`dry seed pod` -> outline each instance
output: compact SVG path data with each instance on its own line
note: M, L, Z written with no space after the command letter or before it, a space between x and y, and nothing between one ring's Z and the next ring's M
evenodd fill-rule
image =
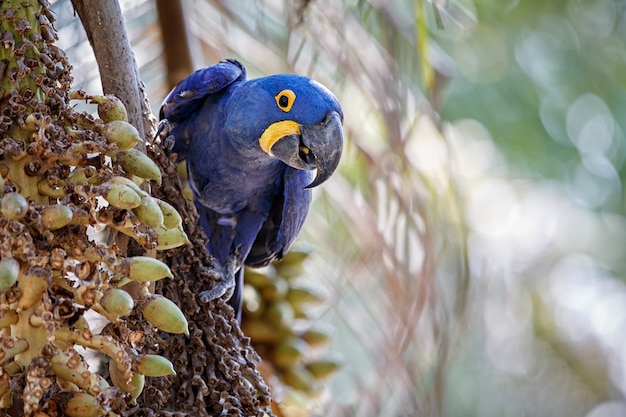
M106 123L102 129L102 132L110 143L115 143L120 151L126 151L135 147L138 143L143 142L136 128L126 121L117 120Z
M1 309L0 312L0 329L3 329L17 322L19 317L15 311L16 310L10 309Z
M124 105L120 99L113 95L99 96L101 95L95 95L91 97L92 101L98 103L97 109L98 115L103 122L108 123L114 121L128 121L128 117L126 109Z
M155 198L148 196L142 199L140 206L136 207L133 211L138 218L146 225L153 228L158 227L164 227L164 218L163 213Z
M122 317L131 313L134 306L134 302L132 296L127 292L121 289L113 288L106 291L101 298L99 302L104 309L114 317Z
M132 188L122 184L110 183L103 183L105 190L104 198L114 207L129 210L138 207L141 203L141 198Z
M190 243L190 242L183 228L181 226L171 229L167 229L159 227L153 229L157 236L157 243L156 250L165 250L175 248Z
M134 149L130 149L126 151L119 153L117 160L126 172L127 174L134 175L144 179L153 180L160 184L162 180L160 169L153 160L141 151Z
M67 402L63 410L67 417L97 417L105 414L105 411L100 406L96 399L92 395L82 392L73 392L71 397Z
M50 230L56 230L61 228L65 226L71 222L73 216L73 212L71 208L67 206L59 204L55 204L47 207L43 210L41 218L43 225Z
M17 280L19 273L20 266L18 261L12 258L8 258L0 261L0 291L4 291L10 288L14 285Z
M142 311L145 318L154 326L163 331L171 333L183 333L188 336L189 335L188 324L184 315L177 305L165 297L158 295L154 295L152 299L145 305Z
M80 356L74 352L70 355L64 352L59 352L53 356L50 360L51 367L57 378L57 383L71 383L95 395L110 387L105 379L99 375L93 373L88 370L87 366Z
M28 201L19 193L15 192L11 192L4 195L0 203L0 211L3 216L10 219L17 220L23 218L27 211L28 207Z
M18 280L17 285L21 292L21 295L18 304L19 309L26 310L32 307L41 300L42 295L47 288L52 275L50 270L37 266L30 266Z
M145 256L136 256L132 257L126 258L119 267L119 271L127 276L130 280L143 282L152 281L156 281L165 278L173 278L173 275L168 265L154 258Z
M147 376L154 377L158 377L172 375L176 375L173 365L169 360L161 356L157 355L152 355L148 354L141 357L137 365L137 369L140 374Z

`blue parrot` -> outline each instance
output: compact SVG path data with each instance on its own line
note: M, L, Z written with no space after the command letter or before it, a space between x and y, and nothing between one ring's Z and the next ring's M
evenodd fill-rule
M165 99L161 107L159 128L172 144L172 151L182 160L186 160L188 176L202 227L208 238L207 249L219 263L227 276L222 286L204 292L204 299L212 299L230 292L230 301L240 321L243 280L243 266L260 267L283 257L302 229L311 201L311 189L327 180L338 166L343 146L343 111L336 97L322 85L306 77L292 74L281 74L247 80L245 68L236 60L227 60L195 72L178 84Z

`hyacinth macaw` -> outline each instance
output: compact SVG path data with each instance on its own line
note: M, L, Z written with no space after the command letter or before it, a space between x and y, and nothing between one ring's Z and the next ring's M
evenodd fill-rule
M208 290L204 295L211 299L231 291L230 302L240 320L243 279L243 264L254 267L260 267L283 257L301 231L311 200L311 189L331 177L339 162L343 145L343 112L335 96L322 85L304 76L283 74L247 80L245 68L237 61L227 60L195 72L176 86L165 99L160 110L160 128L172 143L172 151L187 162L187 171L201 225L208 238L207 249L222 266L234 263L235 267L227 268L226 284L222 288Z

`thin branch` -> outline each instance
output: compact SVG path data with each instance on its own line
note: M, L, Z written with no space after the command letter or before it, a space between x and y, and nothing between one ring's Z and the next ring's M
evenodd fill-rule
M136 62L127 36L121 8L118 1L104 1L72 0L72 3L82 22L97 60L104 93L116 95L124 104L128 113L129 122L137 128L141 137L145 137L143 113L148 109L142 109L142 101Z

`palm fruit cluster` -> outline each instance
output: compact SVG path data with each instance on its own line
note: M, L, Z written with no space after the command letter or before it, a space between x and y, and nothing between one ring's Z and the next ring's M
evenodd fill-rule
M182 245L187 241L178 213L167 203L152 197L146 190L151 181L160 182L161 174L156 165L134 146L143 141L128 122L123 104L112 96L90 96L81 92L71 92L70 67L63 52L57 47L52 14L45 0L3 0L0 4L0 71L3 75L0 86L0 412L13 416L121 416L142 390L145 377L171 375L174 371L171 363L162 357L140 353L154 328L173 333L187 333L187 323L180 309L167 298L149 293L150 281L173 277L170 268L161 261L145 256L126 256L114 242L116 233L128 235L146 249L165 249ZM108 361L108 378L89 367L79 347L95 350ZM93 334L84 315L88 309L105 316L110 322L101 334ZM97 104L97 116L75 111L70 101L81 99ZM130 282L139 283L133 297L124 288Z
M307 409L309 401L317 397L324 385L324 381L340 367L340 363L336 356L326 352L325 348L330 340L330 333L316 315L324 300L318 291L301 277L303 270L303 263L309 256L308 252L292 250L280 261L272 264L262 270L245 269L245 279L242 322L242 329L263 360L264 375L275 391L274 398L280 408L275 410L278 415L290 415L284 408Z

